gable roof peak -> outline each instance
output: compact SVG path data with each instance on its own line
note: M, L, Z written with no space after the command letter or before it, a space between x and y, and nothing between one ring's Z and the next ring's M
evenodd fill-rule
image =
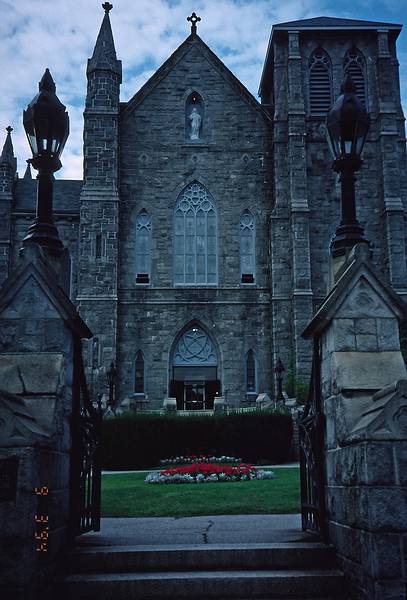
M141 88L126 102L121 103L121 108L123 116L144 100L156 86L187 53L193 48L197 48L222 77L233 87L237 88L247 102L254 108L259 111L266 120L270 122L270 117L258 101L213 51L209 47L197 33L191 33L162 64Z

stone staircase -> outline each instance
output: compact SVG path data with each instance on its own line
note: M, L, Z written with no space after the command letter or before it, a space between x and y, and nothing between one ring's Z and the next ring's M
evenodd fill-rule
M67 557L65 573L60 575L53 584L52 597L61 600L96 600L189 599L240 599L293 599L344 600L342 573L336 569L334 549L317 542L263 543L148 546L104 546L78 547Z

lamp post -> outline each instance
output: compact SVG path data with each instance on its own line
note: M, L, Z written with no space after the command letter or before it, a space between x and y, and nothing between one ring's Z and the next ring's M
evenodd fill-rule
M112 408L114 406L115 398L115 390L117 382L117 372L114 361L112 361L109 369L107 372L107 377L109 388L109 404Z
M355 92L355 87L349 74L347 74L342 82L340 95L327 115L327 140L334 159L332 167L335 172L340 173L341 191L341 221L330 246L331 254L333 258L342 256L357 243L367 241L364 236L363 228L357 220L355 198L355 174L362 166L361 154L370 125L370 118L357 96Z
M58 256L62 253L63 246L53 221L53 173L62 167L60 157L69 134L69 118L65 107L59 100L55 93L56 87L49 70L47 68L39 84L39 92L33 99L23 113L23 124L33 156L28 162L38 171L37 202L35 219L23 241L23 246L35 243L45 248L52 254Z
M277 403L282 401L284 404L284 397L282 389L283 378L283 374L285 370L284 366L281 360L281 358L278 358L278 360L275 369L274 369L276 377L277 385L277 394L276 399Z

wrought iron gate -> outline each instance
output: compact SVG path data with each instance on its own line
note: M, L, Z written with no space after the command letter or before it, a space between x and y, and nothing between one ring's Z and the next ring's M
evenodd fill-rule
M315 337L314 342L311 381L307 403L299 422L300 462L301 484L301 500L302 526L303 530L321 537L324 542L328 542L328 536L325 505L324 449L324 433L325 421L322 409L321 390L321 375L320 340Z
M72 427L71 489L71 530L74 537L91 530L100 531L101 493L101 461L100 448L102 416L101 411L94 408L91 401L86 381L82 352L81 340L76 340L74 354L74 383Z

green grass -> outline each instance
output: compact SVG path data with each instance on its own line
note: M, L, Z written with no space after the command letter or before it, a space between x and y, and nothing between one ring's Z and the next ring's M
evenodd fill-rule
M144 483L146 473L102 475L102 517L194 516L230 514L261 514L294 513L300 512L299 468L280 468L274 470L275 479L260 481L248 481L228 483L186 484L167 484L157 485Z

